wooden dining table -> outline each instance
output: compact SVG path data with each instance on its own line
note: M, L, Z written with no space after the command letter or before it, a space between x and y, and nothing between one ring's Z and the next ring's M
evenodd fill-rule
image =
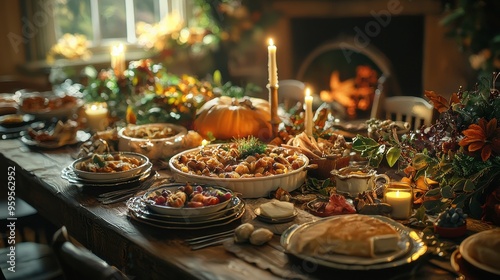
M198 237L234 229L243 222L252 219L250 210L241 219L219 227L192 230L180 229L163 229L140 223L130 218L125 201L105 205L98 201L93 193L86 191L85 187L72 184L61 177L61 171L73 161L72 155L79 150L77 145L48 150L34 148L26 145L19 139L0 140L0 161L2 177L5 183L8 170L15 170L15 196L25 200L37 209L39 213L58 227L64 225L77 241L110 264L115 266L136 279L332 279L365 279L369 278L398 279L454 279L460 276L451 266L449 259L436 257L432 254L426 254L411 263L383 269L367 270L336 269L315 264L314 261L299 259L286 253L280 244L280 236L276 233L270 242L262 246L255 246L248 244L234 244L231 238L226 239L225 243L193 251L185 239ZM155 166L164 180L170 176L169 170L160 165ZM252 205L253 199L247 199L247 205ZM459 244L461 239L455 239L450 241Z

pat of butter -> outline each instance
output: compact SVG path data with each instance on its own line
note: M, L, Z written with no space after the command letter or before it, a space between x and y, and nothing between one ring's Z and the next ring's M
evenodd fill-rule
M280 218L292 216L294 211L294 207L293 203L283 201L273 200L273 201L265 203L260 206L261 214L268 217L275 218Z
M398 241L399 243L399 236L395 234L389 234L385 235L382 235L373 237L372 240L372 255L382 254L385 253L399 250Z

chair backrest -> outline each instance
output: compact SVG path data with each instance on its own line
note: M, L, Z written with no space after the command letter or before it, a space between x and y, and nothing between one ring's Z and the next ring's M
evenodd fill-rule
M52 246L54 251L61 266L66 279L98 279L102 280L109 279L114 279L118 280L127 279L129 278L115 267L110 265L87 249L81 246L77 246L70 241L70 237L65 226L63 226L54 234Z
M303 102L305 94L305 85L302 81L291 79L286 80L280 80L278 90L278 98L279 104L283 104L284 109L288 109L294 106L298 101Z
M397 121L404 121L410 123L410 129L415 130L420 129L422 125L431 125L433 118L433 106L427 101L424 98L412 96L396 96L392 97L386 97L384 103L385 117L392 120Z

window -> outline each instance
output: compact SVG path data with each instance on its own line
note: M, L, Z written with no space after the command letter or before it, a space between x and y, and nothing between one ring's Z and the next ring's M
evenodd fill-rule
M28 63L24 67L29 71L34 71L38 69L47 67L46 57L52 46L65 34L84 34L89 42L93 57L86 64L105 63L109 61L110 46L118 42L124 43L127 47L127 59L139 59L145 57L145 53L143 49L137 46L136 27L138 22L155 23L167 15L174 12L178 13L184 22L188 23L194 14L193 9L197 0L49 0L21 0L21 8L23 12L21 27L30 31L22 39L26 39L27 44L26 53ZM72 61L68 64L82 64L82 61Z
M136 41L136 23L141 22L152 23L157 22L164 16L169 13L176 11L183 19L187 19L189 11L193 1L179 0L56 0L55 10L54 8L55 18L54 26L56 38L60 38L63 34L68 33L74 34L77 33L85 35L92 43L93 47L109 45L112 42L123 41L133 45Z

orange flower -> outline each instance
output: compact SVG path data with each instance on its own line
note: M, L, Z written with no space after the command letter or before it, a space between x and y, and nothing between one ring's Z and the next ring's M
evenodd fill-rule
M492 153L500 154L500 128L497 127L497 122L496 118L491 119L488 123L485 118L481 118L477 124L471 124L466 130L462 131L465 136L458 144L463 147L468 147L469 152L480 152L482 160L487 161Z

